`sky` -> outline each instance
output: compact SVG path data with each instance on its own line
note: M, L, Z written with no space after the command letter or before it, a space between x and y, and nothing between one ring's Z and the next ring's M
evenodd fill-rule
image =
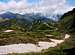
M75 0L0 0L0 12L9 11L16 13L22 13L20 14L27 13L33 13L31 12L37 13L41 13L46 14L53 13L54 14L61 13L61 14L73 9L75 6Z
M67 2L71 5L75 6L75 0L70 0Z

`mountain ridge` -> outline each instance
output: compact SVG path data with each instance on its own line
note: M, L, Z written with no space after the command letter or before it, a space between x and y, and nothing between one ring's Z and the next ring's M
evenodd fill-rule
M27 16L25 15L30 16L35 16L35 17L39 16L51 19L55 21L58 21L59 19L62 15L56 14L47 15L47 14L44 15L40 13L28 13L22 14L10 12L5 12L0 14L0 18L8 18L13 19L11 18L16 18L16 16Z

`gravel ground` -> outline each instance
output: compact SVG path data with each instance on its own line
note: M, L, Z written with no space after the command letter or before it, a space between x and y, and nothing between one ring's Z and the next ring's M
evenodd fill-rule
M29 43L25 44L14 44L10 45L0 46L0 55L2 55L10 53L19 53L32 52L40 52L44 49L46 49L50 47L54 47L58 45L59 44L60 44L66 40L64 39L67 39L71 36L67 34L64 36L66 37L61 40L51 39L50 38L51 42L41 42L43 41L38 42L38 45L33 44Z

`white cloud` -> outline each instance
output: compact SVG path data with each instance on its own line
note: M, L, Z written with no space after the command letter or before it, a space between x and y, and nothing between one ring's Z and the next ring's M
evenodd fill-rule
M61 14L67 11L72 9L74 7L70 5L66 2L69 0L39 0L39 2L34 5L33 5L27 2L29 1L25 0L21 0L18 2L14 1L16 0L11 0L11 1L5 4L6 3L2 4L4 3L0 3L0 11L6 10L7 11L8 10L13 12L22 13L29 13L33 12L38 13L39 12L44 14L48 13L46 14L50 13L54 13L53 14L57 13L61 13Z

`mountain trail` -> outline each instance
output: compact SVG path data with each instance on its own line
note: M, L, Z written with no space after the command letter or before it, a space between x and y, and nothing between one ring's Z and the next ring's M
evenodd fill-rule
M64 41L70 37L70 35L66 34L65 33L65 38L61 40L51 39L50 38L51 42L47 42L39 41L38 44L40 46L38 46L34 44L29 43L25 44L14 44L2 46L0 46L0 55L11 53L23 53L27 52L25 53L30 52L40 52L44 49L48 49L50 47L55 47L59 44L63 43Z

